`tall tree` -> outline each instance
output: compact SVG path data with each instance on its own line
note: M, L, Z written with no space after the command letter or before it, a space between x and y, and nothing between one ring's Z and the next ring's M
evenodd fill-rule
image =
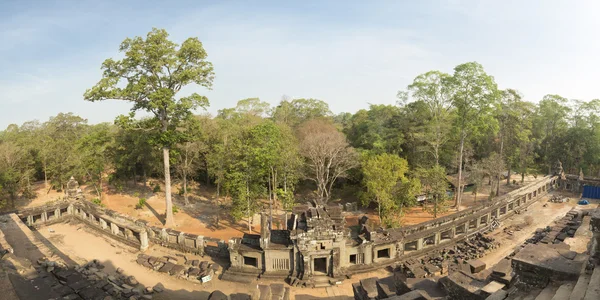
M299 127L298 134L301 155L305 157L308 179L314 181L317 187L317 196L326 201L331 197L331 192L334 184L338 178L345 176L347 171L357 166L358 162L356 153L349 145L344 134L338 131L333 124L324 120L315 119L306 122Z
M412 93L413 98L426 104L428 116L423 131L417 135L418 139L422 141L428 145L429 151L433 156L435 160L435 164L439 166L440 155L441 149L448 140L451 127L451 113L452 97L453 93L451 75L437 71L431 71L420 75L415 78L412 84L408 86L408 90Z
M198 38L188 38L180 46L168 39L168 33L164 30L154 28L145 38L139 37L125 39L121 44L120 51L124 53L124 58L120 60L106 59L102 65L103 77L95 86L85 92L84 96L85 100L94 101L113 99L133 102L132 111L143 110L152 113L157 122L155 126L160 132L160 143L162 147L164 168L166 200L166 225L170 226L174 225L171 196L171 187L169 157L169 150L179 140L180 136L176 129L182 121L190 117L194 109L207 107L209 103L207 98L196 93L185 97L175 98L182 88L192 83L208 88L212 86L214 75L212 64L206 60L207 54Z
M535 121L536 134L539 138L541 142L540 157L547 168L549 174L551 173L552 165L561 157L556 157L551 154L550 146L553 142L554 138L558 136L567 129L568 125L567 118L571 110L567 105L568 99L558 95L545 95L539 103Z
M108 149L112 147L114 136L109 124L105 123L101 123L90 127L87 133L79 139L78 151L81 158L81 169L89 179L94 187L97 195L99 199L102 199L103 193L103 178L109 167L111 159Z
M454 70L454 74L451 79L452 89L454 90L452 98L452 104L456 110L455 126L460 140L459 145L458 178L456 198L456 208L460 209L462 194L461 188L463 171L463 157L465 144L467 137L479 134L490 126L495 126L496 123L491 114L493 104L496 100L498 95L497 86L492 76L488 75L480 64L475 62L469 62L457 66Z

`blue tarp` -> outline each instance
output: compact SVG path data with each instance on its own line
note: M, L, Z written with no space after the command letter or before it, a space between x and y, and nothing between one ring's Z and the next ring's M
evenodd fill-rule
M577 204L582 205L588 205L589 203L587 200L583 199L577 202L579 203Z
M589 186L585 185L583 189L582 198L596 199L600 199L600 187L593 186Z

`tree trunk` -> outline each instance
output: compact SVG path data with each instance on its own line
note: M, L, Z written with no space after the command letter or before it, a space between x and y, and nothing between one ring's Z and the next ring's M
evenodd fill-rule
M499 194L499 190L501 177L499 174L497 177L496 183L497 181L496 185L497 183L496 190L496 196L500 195Z
M248 223L248 228L250 233L252 232L251 221L252 216L250 214L250 205L249 188L249 184L247 180L246 181L246 191L247 205Z
M184 202L186 206L189 206L190 204L188 199L187 186L187 173L184 169L183 174L183 184L184 198Z
M50 188L49 187L48 184L47 173L47 169L45 163L44 166L44 180L46 189Z
M510 185L511 183L511 168L510 164L508 164L507 177L507 185Z
M134 165L133 172L133 179L134 187L137 186L137 178L136 169Z
M165 199L166 203L165 222L165 226L174 226L173 209L172 201L171 196L171 184L170 175L169 152L169 147L163 147L163 161L164 165L165 187Z
M380 222L380 226L384 225L383 224L383 222L381 214L381 204L379 200L380 199L377 199L378 207L378 213Z
M217 208L216 225L216 229L219 229L220 210L219 200L220 194L220 182L217 182L217 187L215 203Z
M270 224L269 225L269 229L272 230L272 211L273 201L272 192L273 194L272 188L272 184L271 180L272 176L272 169L271 172L269 174L268 186L269 202L269 220Z
M147 185L147 178L146 169L142 164L143 180L143 186L146 187Z
M458 167L458 184L456 190L457 190L456 203L456 210L460 210L461 203L462 197L461 196L462 191L461 187L462 179L462 172L463 154L464 148L465 134L461 132L460 149Z
M522 172L521 175L521 183L524 183L525 172Z

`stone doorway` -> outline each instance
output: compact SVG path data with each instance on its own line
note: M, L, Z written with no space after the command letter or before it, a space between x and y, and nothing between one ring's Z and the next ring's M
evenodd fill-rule
M325 257L320 257L318 258L314 258L313 261L313 266L314 274L317 275L327 275L328 273L327 262L327 258Z

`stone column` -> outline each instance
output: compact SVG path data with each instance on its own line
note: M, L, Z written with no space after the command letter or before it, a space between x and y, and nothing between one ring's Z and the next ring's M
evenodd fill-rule
M55 210L55 216L56 218L60 218L61 216L61 210L62 209L58 208Z
M115 235L118 235L119 231L119 229L117 225L113 223L111 223L111 233Z
M185 245L185 237L183 232L180 232L177 238L177 243L181 245Z
M104 219L100 218L100 225L103 230L107 229L108 226L107 225L106 221Z
M419 250L423 249L423 240L425 239L421 238L417 240L417 250Z
M148 235L147 231L145 229L142 229L141 233L140 231L140 251L142 251L142 252L148 249L149 246Z
M75 211L73 204L69 204L69 206L67 208L67 213L72 215L73 213L74 215L74 209Z
M45 210L41 215L41 219L43 223L47 222L48 220L47 212Z
M437 232L436 234L435 232L434 239L434 245L439 245L439 244L441 240L441 232Z
M31 215L30 214L27 218L27 225L29 226L33 226L34 222L33 220L33 216Z
M204 237L202 236L197 236L196 241L196 248L197 248L200 255L203 256L204 254L204 246L205 248L204 241Z
M168 242L168 234L165 228L164 227L161 231L161 237L160 235L161 240L166 241L164 242Z

